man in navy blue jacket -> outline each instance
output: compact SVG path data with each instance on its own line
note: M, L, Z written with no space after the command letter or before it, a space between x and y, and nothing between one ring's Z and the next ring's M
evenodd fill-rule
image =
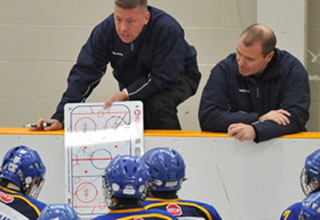
M293 56L288 52L275 48L276 42L276 36L270 28L260 24L255 24L250 26L241 34L236 51L220 62L212 69L210 77L203 91L199 111L199 118L201 129L205 131L222 132L228 132L229 135L241 141L248 140L253 140L259 142L283 135L303 131L305 131L305 125L309 117L310 93L308 76L306 71L302 64Z
M107 64L110 63L113 70L113 74L119 84L120 91L111 95L105 102L104 107L108 108L113 101L140 100L144 103L144 129L181 129L177 114L177 106L195 93L201 77L197 64L195 48L187 43L184 37L184 31L175 19L163 11L147 5L147 0L115 0L114 13L95 27L86 43L82 48L76 63L71 70L68 80L68 86L51 120L38 120L38 127L30 130L42 129L40 125L44 122L50 122L52 125L43 129L50 130L63 128L64 114L63 110L66 103L84 102L98 84L105 73Z

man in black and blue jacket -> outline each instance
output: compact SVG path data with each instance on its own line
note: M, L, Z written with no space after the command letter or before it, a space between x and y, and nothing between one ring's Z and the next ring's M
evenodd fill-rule
M52 125L43 129L50 130L63 128L64 115L63 108L66 103L84 102L98 84L105 73L107 64L110 63L113 70L113 74L119 84L120 91L111 95L105 102L104 107L109 107L112 102L130 100L142 100L144 107L144 129L181 129L177 114L177 106L191 96L195 94L201 77L197 64L195 48L187 43L184 37L184 31L175 19L163 11L147 5L147 0L115 0L114 13L108 17L94 28L87 42L82 48L76 63L71 70L68 80L68 86L51 120L39 120L37 129L41 128L41 123L49 121Z
M226 58L220 62L211 70L211 74L203 91L199 111L199 118L201 129L205 131L222 132L228 132L229 135L241 141L248 140L253 140L259 142L283 135L303 131L305 131L305 125L309 117L310 93L308 76L306 71L302 64L293 56L288 52L275 48L276 42L276 37L272 30L264 25L254 24L249 27L241 34L236 53L231 54Z

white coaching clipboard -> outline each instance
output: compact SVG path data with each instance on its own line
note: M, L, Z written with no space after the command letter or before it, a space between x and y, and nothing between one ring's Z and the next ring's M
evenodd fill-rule
M105 214L107 209L103 192L101 178L107 165L117 155L122 154L139 156L143 154L143 107L141 101L127 101L125 102L114 102L108 109L103 109L103 103L82 103L66 104L64 109L65 121L65 148L67 184L66 182L67 201L76 211L80 217L85 217L92 218L98 215Z

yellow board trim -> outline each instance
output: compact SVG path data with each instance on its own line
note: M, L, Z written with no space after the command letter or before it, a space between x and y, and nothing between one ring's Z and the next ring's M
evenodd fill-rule
M145 130L144 132L144 136L149 137L153 137L151 136L158 137L201 137L226 138L231 137L226 133L211 132L199 131L177 130ZM4 127L0 128L0 135L56 135L64 135L64 130L46 131L29 131L28 128L9 128ZM279 138L312 139L320 139L320 132L301 132L294 134L286 135L279 137Z

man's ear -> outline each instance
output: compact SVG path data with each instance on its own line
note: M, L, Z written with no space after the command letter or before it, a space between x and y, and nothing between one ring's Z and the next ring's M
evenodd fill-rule
M150 13L148 10L145 15L145 21L144 25L145 25L149 22L150 18Z
M269 63L273 57L275 53L276 52L272 51L268 54L267 55L266 57L268 62Z

